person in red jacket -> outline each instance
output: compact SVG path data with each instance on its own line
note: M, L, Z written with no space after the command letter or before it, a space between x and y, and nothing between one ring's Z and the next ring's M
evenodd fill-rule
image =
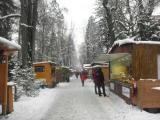
M81 80L82 84L82 88L84 85L84 81L87 79L86 74L83 70L80 75Z

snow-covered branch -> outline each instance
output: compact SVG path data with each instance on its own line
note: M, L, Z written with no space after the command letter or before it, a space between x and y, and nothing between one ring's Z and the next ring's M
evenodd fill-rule
M0 20L2 20L14 17L21 17L21 15L19 14L12 14L8 15L5 16L1 17L0 16Z
M33 26L30 26L24 23L22 23L19 25L26 27L33 28Z

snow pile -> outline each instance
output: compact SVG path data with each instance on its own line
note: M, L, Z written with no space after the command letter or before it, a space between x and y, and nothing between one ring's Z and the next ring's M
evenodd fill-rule
M69 83L63 82L61 83L60 83L56 86L59 87L63 87L68 86Z
M39 96L37 97L28 97L24 96L19 99L19 101L14 103L14 112L10 114L9 115L9 120L39 120L45 115L43 114L46 114L48 110L50 105L54 102L54 100L56 97L57 93L55 89L49 89L45 88L47 89L42 89Z
M11 81L6 84L9 86L14 86L16 84L12 81Z
M160 90L160 87L154 87L151 89Z

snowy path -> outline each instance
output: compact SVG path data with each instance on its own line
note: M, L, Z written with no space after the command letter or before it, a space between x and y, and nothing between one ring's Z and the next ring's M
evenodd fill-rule
M50 89L42 89L39 96L34 98L30 97L27 97L23 96L18 102L14 102L14 112L5 117L1 116L0 115L0 119L5 120L160 120L160 113L156 114L148 113L144 111L141 111L138 107L126 104L123 100L116 95L111 92L109 93L109 97L100 97L94 94L94 86L91 80L87 80L84 87L81 86L81 84L80 80L74 77L71 78L71 82L67 83L60 83L56 88Z
M97 98L97 96L90 91L88 86L86 84L83 88L81 85L81 84L80 80L73 80L70 84L62 89L61 88L59 93L60 93L57 97L54 103L51 107L47 115L41 120L110 120L109 115L107 115L107 111L105 111L104 106L102 106Z

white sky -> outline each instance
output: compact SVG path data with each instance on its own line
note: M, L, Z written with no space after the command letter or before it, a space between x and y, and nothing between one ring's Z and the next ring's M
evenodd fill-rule
M88 20L89 17L93 14L95 6L94 7L95 3L96 0L57 0L57 1L60 5L60 7L64 7L68 9L68 11L65 16L66 21L70 28L71 25L74 26L74 34L75 38L74 40L76 45L76 49L78 50L78 46L84 41L85 28L87 24Z

